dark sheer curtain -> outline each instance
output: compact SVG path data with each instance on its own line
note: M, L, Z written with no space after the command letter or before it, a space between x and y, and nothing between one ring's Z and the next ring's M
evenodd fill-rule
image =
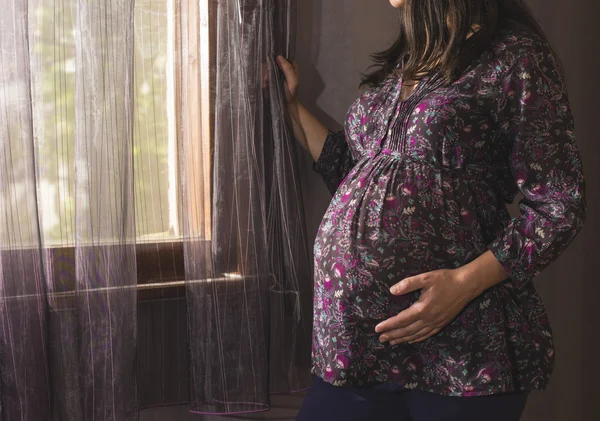
M294 0L118 0L91 2L84 0L8 0L0 17L0 421L138 420L139 410L149 406L187 403L191 412L223 414L269 410L271 394L303 390L309 384L312 280L295 144L289 128L276 54L293 58L295 7Z

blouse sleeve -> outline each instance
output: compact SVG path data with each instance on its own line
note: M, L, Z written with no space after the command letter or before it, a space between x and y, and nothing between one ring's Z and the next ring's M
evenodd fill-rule
M317 160L313 162L312 166L313 170L320 174L324 181L330 193L333 195L336 191L338 187L356 163L352 155L351 150L346 140L344 129L336 132L329 130L321 152Z
M545 45L530 54L521 55L513 65L503 82L504 93L507 98L502 111L504 143L512 180L524 197L519 201L520 215L512 219L496 239L488 246L510 277L506 281L518 289L531 280L562 253L582 228L586 215L586 200L582 161L574 136L574 122L565 85L551 50Z

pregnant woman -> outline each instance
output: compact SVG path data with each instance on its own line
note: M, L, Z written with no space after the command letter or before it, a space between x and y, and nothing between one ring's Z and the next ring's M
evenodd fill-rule
M580 153L574 139L574 125L560 64L540 29L520 0L389 0L400 14L400 37L390 49L375 55L376 69L362 79L360 94L347 112L344 131L329 131L297 101L298 72L296 63L277 57L285 76L285 87L296 138L314 158L313 169L321 174L333 197L320 225L314 245L315 282L312 369L314 380L296 420L305 421L409 421L516 421L521 417L529 391L545 389L553 370L554 354L552 334L545 308L531 280L563 252L583 226L586 210L585 187ZM506 207L520 191L520 215L511 219Z

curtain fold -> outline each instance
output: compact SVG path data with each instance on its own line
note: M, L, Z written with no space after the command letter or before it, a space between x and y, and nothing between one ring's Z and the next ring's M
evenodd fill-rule
M3 88L0 97L0 271L0 378L2 398L0 412L3 420L13 419L42 420L47 418L40 414L48 413L51 400L48 356L51 348L47 334L49 329L48 316L49 306L45 297L48 287L45 281L44 254L41 241L37 203L36 154L34 143L32 71L28 48L29 36L29 18L27 3L19 2L8 2L0 16L0 25L2 32L0 39L0 82Z
M216 46L214 174L210 250L199 234L191 231L191 222L183 223L191 239L185 242L186 275L188 279L204 279L214 277L214 281L190 284L186 288L189 317L191 361L193 373L202 373L203 377L192 375L193 409L199 412L227 412L260 411L269 407L269 392L287 392L301 389L308 384L310 346L311 274L294 141L285 122L285 102L274 58L279 54L290 56L293 43L295 4L291 1L254 0L232 1L220 0L217 9L218 36ZM184 205L184 216L188 207L198 208L198 203L191 201ZM196 192L199 187L191 183L186 187Z
M312 278L295 143L290 131L276 54L294 58L295 0L110 0L8 0L0 17L0 421L137 420L142 407L187 403L191 412L223 414L269 410L271 394L299 391L309 385L312 302Z
M80 395L71 399L80 401L81 415L76 419L136 421L135 351L136 347L136 271L133 174L133 29L134 3L130 0L95 1L78 0L76 17L75 102L75 272L76 284L73 309L77 323L68 337L64 330L60 333L67 344L78 343L77 365ZM67 401L67 408L73 406Z

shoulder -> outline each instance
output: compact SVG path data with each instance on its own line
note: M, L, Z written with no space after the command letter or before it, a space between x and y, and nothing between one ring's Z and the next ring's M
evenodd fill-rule
M492 41L489 52L491 60L491 68L493 72L494 80L503 83L507 81L519 79L528 79L527 85L531 85L539 82L563 88L565 84L562 66L559 59L546 39L532 29L516 24L506 24L498 32Z
M513 23L507 23L501 27L492 42L491 49L491 53L493 58L499 65L507 70L514 67L518 67L532 62L551 61L558 62L557 58L547 40L530 28Z

